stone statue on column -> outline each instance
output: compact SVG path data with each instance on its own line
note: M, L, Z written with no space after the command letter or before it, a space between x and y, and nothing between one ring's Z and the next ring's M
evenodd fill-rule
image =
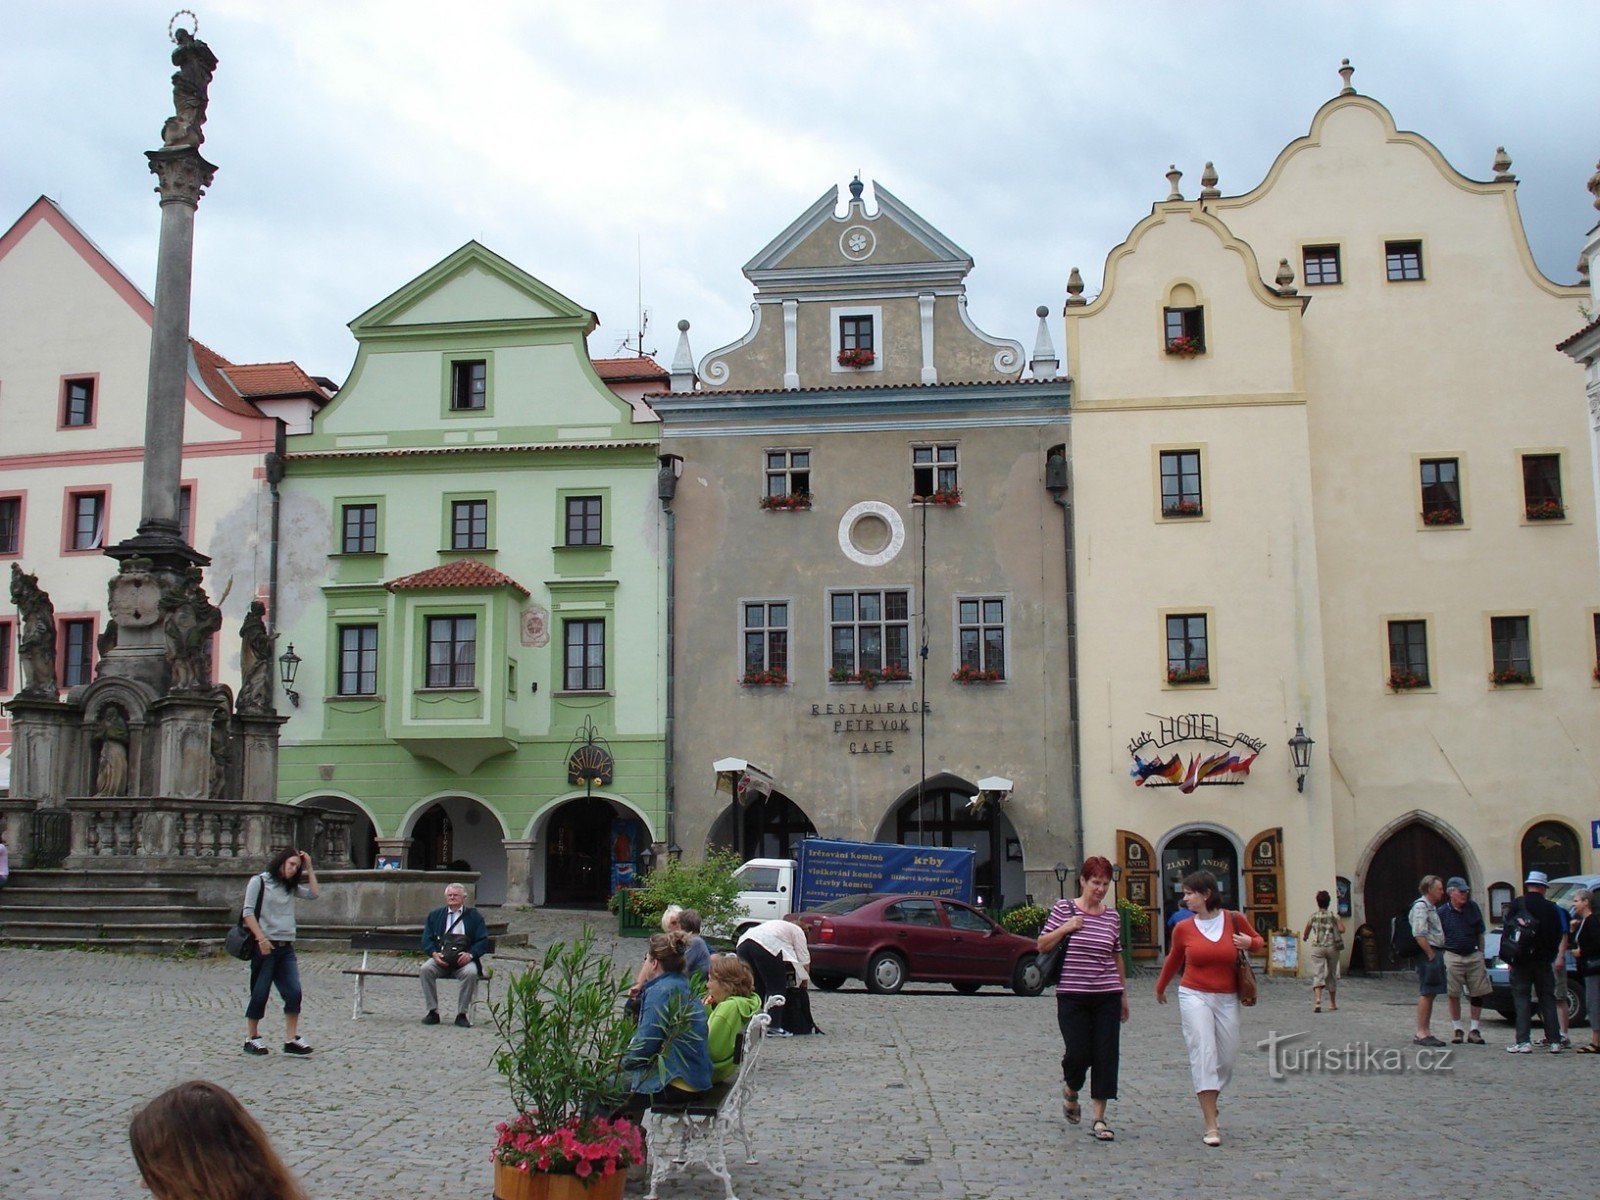
M209 600L201 581L202 573L198 567L189 566L180 581L174 584L162 595L159 604L166 644L165 655L169 673L169 691L174 693L206 691L209 686L206 649L211 636L222 624L222 613Z
M172 54L172 62L178 69L172 77L175 115L167 119L162 130L162 140L165 147L197 147L205 140L202 128L206 118L209 85L219 61L207 45L182 28L177 28L172 35L177 47Z
M37 575L23 572L19 564L13 562L11 569L10 596L18 611L20 620L18 650L23 676L23 687L17 694L19 699L44 699L53 701L58 698L55 664L56 650L55 610L49 595L39 587Z
M268 631L264 621L265 605L259 600L253 600L241 627L241 684L235 707L239 714L259 715L272 713L273 676L273 652L276 635Z
M95 729L95 735L100 744L99 760L95 778L95 797L121 797L128 794L128 744L130 735L126 713L118 705L109 705Z

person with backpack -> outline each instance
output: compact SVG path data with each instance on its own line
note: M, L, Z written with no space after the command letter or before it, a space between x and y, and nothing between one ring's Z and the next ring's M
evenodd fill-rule
M1562 909L1544 896L1549 879L1544 871L1528 871L1524 894L1508 904L1503 917L1501 956L1508 964L1515 1011L1516 1031L1514 1043L1506 1048L1511 1053L1532 1053L1531 1028L1532 990L1537 989L1549 1053L1556 1054L1563 1050L1555 997L1556 970L1564 974L1568 932Z
M1415 964L1419 987L1419 997L1416 1012L1416 1033L1412 1043L1418 1046L1441 1047L1447 1044L1431 1034L1431 1017L1435 997L1447 993L1447 981L1444 953L1445 941L1438 906L1444 899L1445 887L1442 877L1430 874L1423 877L1419 884L1419 895L1409 911L1408 920L1411 935L1416 945Z
M242 920L254 939L250 961L250 999L246 1008L247 1036L243 1049L246 1054L260 1056L270 1053L258 1031L272 989L275 985L283 1001L285 1017L284 1054L304 1056L312 1053L312 1047L298 1034L302 992L295 948L297 899L315 899L320 892L310 855L294 847L277 851L265 870L249 879L242 908Z

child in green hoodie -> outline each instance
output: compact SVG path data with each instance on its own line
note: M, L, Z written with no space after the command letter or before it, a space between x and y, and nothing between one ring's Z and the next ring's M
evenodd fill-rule
M737 1069L736 1050L748 1022L761 1009L761 999L754 994L754 980L749 966L733 954L720 954L712 958L707 988L708 1028L708 1046L711 1058L713 1082L721 1082L733 1076Z

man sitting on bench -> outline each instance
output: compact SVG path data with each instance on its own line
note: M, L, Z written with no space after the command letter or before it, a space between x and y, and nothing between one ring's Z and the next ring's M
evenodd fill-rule
M482 972L481 959L489 947L487 923L476 909L466 907L466 890L460 883L451 883L445 887L445 906L431 911L426 920L421 942L422 949L429 956L420 969L421 987L426 1010L423 1024L434 1025L439 1023L437 984L440 977L459 980L458 1012L454 1024L467 1029L472 1025L468 1015Z

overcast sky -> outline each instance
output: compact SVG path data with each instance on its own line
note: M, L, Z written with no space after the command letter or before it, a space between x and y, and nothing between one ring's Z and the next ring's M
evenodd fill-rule
M1585 184L1600 156L1600 76L1592 59L1595 3L1531 3L941 3L928 0L645 2L503 0L190 0L220 65L212 87L204 153L220 170L198 213L192 333L235 362L292 360L342 381L356 353L345 323L472 238L599 314L590 352L609 357L635 329L638 286L651 316L644 346L670 362L679 317L689 318L697 357L745 333L751 290L739 268L828 188L860 175L883 184L973 256L970 308L981 328L1031 344L1037 304L1059 312L1069 268L1079 265L1094 295L1106 255L1166 191L1165 169L1176 162L1193 197L1205 160L1215 160L1225 194L1248 190L1337 88L1340 57L1353 60L1356 88L1388 105L1400 127L1426 135L1467 176L1487 180L1496 145L1510 150L1534 255L1548 276L1573 283L1580 241L1596 219ZM159 212L144 158L171 109L168 27L174 0L2 1L0 59L0 229L49 194L147 294L153 292Z

